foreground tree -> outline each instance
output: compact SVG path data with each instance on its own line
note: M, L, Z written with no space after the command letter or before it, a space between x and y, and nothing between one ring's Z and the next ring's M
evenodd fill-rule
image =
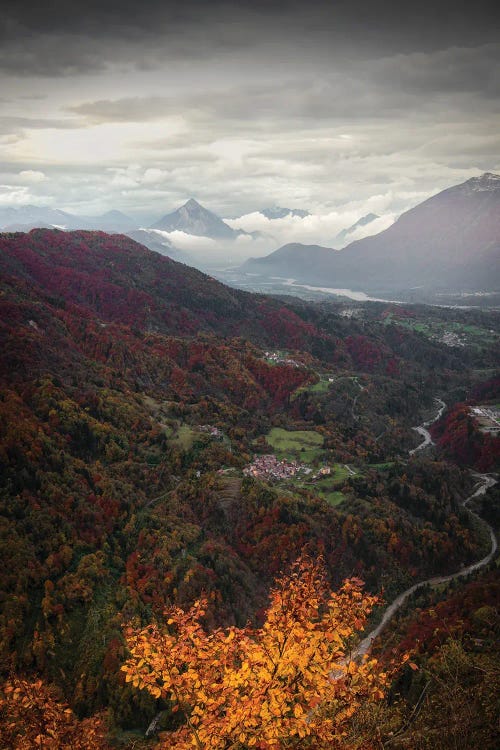
M282 577L271 592L271 599L262 628L227 628L206 632L201 623L207 603L198 600L187 613L175 607L166 612L166 622L160 625L153 624L141 629L128 628L125 634L131 656L122 668L128 682L158 698L170 700L179 714L180 726L163 737L160 748L208 750L302 748L345 748L351 720L362 704L382 699L387 678L373 659L358 665L350 656L352 637L356 630L362 629L377 598L361 593L362 582L348 579L337 593L329 593L321 565L302 558L295 565L290 575Z

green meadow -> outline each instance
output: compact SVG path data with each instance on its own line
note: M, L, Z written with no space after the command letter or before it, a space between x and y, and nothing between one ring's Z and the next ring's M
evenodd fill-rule
M271 429L266 438L267 443L271 446L276 454L281 458L294 458L299 459L305 463L311 462L315 459L320 457L324 440L323 436L314 431L292 431L276 427Z

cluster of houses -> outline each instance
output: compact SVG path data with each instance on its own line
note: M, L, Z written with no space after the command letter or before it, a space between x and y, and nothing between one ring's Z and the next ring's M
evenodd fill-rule
M289 357L282 353L278 352L271 352L267 351L264 353L268 362L272 362L276 364L284 364L289 365L295 367L303 367L302 363Z
M451 331L446 331L438 336L435 335L430 337L450 347L465 347L465 343L459 334Z
M476 407L471 407L470 412L473 417L477 419L483 432L487 432L493 435L500 435L500 410L494 407L484 406L474 406Z
M214 426L206 424L207 425L201 425L199 428L200 431L208 434L215 439L222 440L224 436L222 431L218 428Z
M276 455L272 454L255 456L253 462L248 466L243 469L243 473L248 476L252 476L256 478L265 479L271 478L279 480L291 478L295 476L300 472L306 475L312 473L312 469L294 460L278 459Z
M351 307L345 308L340 311L340 316L349 319L354 318L358 318L363 316L363 312L362 308Z
M313 475L313 469L294 460L280 459L275 454L267 454L255 456L253 462L243 469L243 475L250 476L260 479L266 479L283 480L292 478L299 474L307 475L312 481L331 474L331 468L326 466L321 468Z

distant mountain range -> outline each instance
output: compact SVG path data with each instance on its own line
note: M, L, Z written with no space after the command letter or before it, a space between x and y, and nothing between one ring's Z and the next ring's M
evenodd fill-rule
M269 276L293 277L297 282L313 285L382 291L410 289L415 287L484 290L497 290L500 286L498 273L500 249L500 175L486 173L441 192L401 215L393 225L381 232L350 243L341 250L315 245L287 244L267 256L249 259L242 267L243 272ZM257 232L249 233L231 227L218 216L191 198L183 206L164 216L148 228L139 227L136 220L119 211L113 210L98 216L77 216L62 210L32 205L0 208L0 231L28 231L34 228L56 228L66 231L86 229L126 234L151 249L187 264L205 263L216 258L230 261L230 243L240 238L270 240ZM357 231L375 222L379 217L371 212L339 233L332 244L339 248L355 236ZM260 213L270 219L308 216L308 210L275 207L261 209ZM208 248L183 240L188 252L177 248L169 235L177 231L194 238L204 237L216 241ZM249 245L245 243L234 251L242 254Z
M54 209L46 207L40 207L32 205L27 205L16 207L0 207L0 226L3 231L28 231L33 228L45 227L52 227L74 229L79 228L74 224L79 223L84 224L85 222L79 218L58 209Z
M189 256L177 247L164 235L160 238L151 233L151 230L168 233L178 231L197 237L207 237L211 239L231 241L242 235L256 239L266 239L271 243L273 239L260 232L246 232L241 229L234 229L224 222L219 216L198 203L194 198L190 198L183 206L164 216L148 228L138 227L138 222L120 211L114 210L95 216L78 216L69 212L42 206L27 205L14 208L0 208L0 232L28 232L32 229L60 229L64 231L73 231L79 229L88 229L106 232L123 233L139 241L141 236L145 246L164 254L167 246L170 251L170 256L183 262L188 262ZM310 215L308 210L297 208L284 208L280 206L261 209L258 213L270 220L281 219L291 216L303 219ZM364 226L378 217L374 214L368 214L350 227L342 231L335 239L339 246L345 245L350 236L357 228Z
M317 246L294 244L285 246L265 257L251 259L241 268L247 272L294 278L303 283L335 287L376 290L409 289L419 286L454 289L495 290L500 287L499 269L500 251L500 175L487 173L441 192L401 215L393 225L378 234L353 242L340 251Z
M22 231L29 231L34 228L57 228L67 231L82 229L91 229L112 232L122 232L132 228L138 224L132 218L117 210L112 210L98 216L78 216L61 210L31 205L16 207L6 207L0 208L0 227L3 232Z
M111 210L101 215L92 217L83 217L91 229L112 232L124 232L133 228L137 225L137 222L132 218L117 210Z

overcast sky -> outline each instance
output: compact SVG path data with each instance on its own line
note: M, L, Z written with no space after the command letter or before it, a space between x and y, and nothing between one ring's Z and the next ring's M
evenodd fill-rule
M363 213L396 214L444 188L486 171L500 171L500 35L495 3L439 0L414 2L316 2L242 1L168 2L87 0L79 6L60 0L33 5L17 0L4 0L0 22L0 206L33 203L89 214L116 208L146 217L164 215L191 196L226 218L274 204L355 218Z

